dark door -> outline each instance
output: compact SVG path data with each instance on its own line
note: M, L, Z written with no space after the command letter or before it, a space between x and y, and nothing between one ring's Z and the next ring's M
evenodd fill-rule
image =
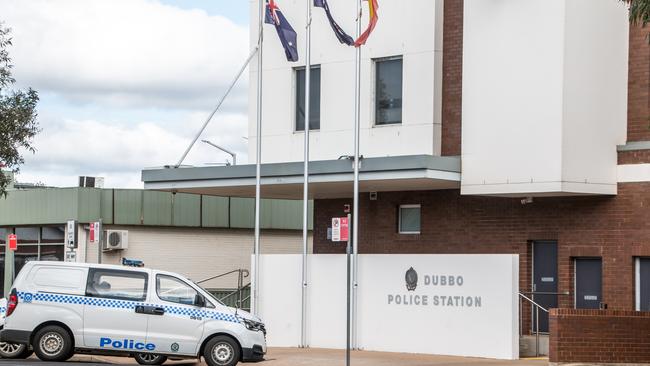
M637 309L640 311L650 311L650 258L641 258L638 260L637 277L637 287L638 285L637 294L638 297L637 302Z
M575 261L575 296L576 308L581 309L599 309L602 301L602 260L599 258L577 258Z
M558 299L557 295L558 287L558 281L557 276L558 272L557 255L557 242L553 241L537 241L533 243L533 293L532 297L534 301L546 309L555 308L558 306ZM548 332L548 313L541 310L539 312L539 332ZM533 323L532 330L536 331L536 313L534 306L532 315Z

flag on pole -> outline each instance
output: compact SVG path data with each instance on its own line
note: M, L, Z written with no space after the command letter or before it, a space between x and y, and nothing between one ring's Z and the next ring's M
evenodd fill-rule
M295 31L279 9L274 0L266 0L266 6L265 23L274 25L280 40L284 48L287 61L294 62L298 61L297 39L297 35Z
M324 8L326 15L333 30L340 43L345 44L352 47L355 43L354 39L345 32L333 18L327 0L314 0L314 6Z
M378 18L377 9L378 11L378 0L367 0L369 7L369 17L370 17L368 26L366 30L361 34L354 44L355 47L359 47L365 44L367 40L377 24Z

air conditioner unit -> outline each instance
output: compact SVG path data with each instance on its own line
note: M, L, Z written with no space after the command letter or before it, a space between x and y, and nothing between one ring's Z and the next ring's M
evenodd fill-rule
M102 243L102 251L106 252L111 251L119 250L128 249L128 230L107 230L103 232Z

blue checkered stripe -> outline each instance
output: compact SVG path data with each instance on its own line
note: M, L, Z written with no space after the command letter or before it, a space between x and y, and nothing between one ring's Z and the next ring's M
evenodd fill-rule
M199 309L171 306L130 301L98 298L81 296L44 293L38 293L34 294L22 292L18 292L19 299L23 300L27 297L31 297L32 301L56 303L86 305L119 309L134 310L137 305L164 307L165 313L185 317L198 317L238 323L240 322L234 315L213 311ZM1 307L0 311L4 311Z

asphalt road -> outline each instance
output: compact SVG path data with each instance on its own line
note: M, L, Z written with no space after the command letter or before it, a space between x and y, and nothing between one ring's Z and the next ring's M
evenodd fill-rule
M34 365L32 366L53 365L62 365L61 363L51 362L45 362L37 360L32 359L26 360L12 360L0 359L0 365L22 365L29 366ZM69 364L77 366L105 366L111 364L103 363L92 363L72 361L69 361L64 364Z

